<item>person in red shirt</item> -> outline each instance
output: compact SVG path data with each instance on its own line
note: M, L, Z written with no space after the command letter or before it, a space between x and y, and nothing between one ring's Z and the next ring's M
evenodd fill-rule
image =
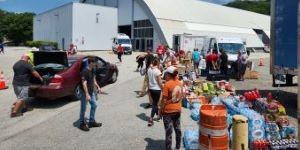
M219 65L218 64L219 58L218 51L217 50L213 50L212 58L212 62L214 69L214 70L218 70L219 69Z
M159 60L163 59L164 49L163 45L159 45L156 51L157 54L159 59L161 59Z
M211 54L210 51L206 57L207 70L210 70L208 69L212 68L212 60L213 62L212 57L212 53Z
M218 62L219 58L217 50L213 50L213 52L208 55L207 54L206 61L208 65L208 69L216 70L218 67Z
M117 48L117 52L119 61L122 62L122 56L124 53L124 49L121 45L120 43Z

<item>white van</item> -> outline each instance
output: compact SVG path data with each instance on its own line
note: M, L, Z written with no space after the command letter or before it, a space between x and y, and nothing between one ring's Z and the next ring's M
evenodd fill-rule
M219 53L222 48L227 54L228 56L228 61L230 62L234 62L237 60L238 52L240 52L243 54L247 52L246 49L246 41L240 38L222 37L218 38L210 38L209 43L209 50L213 50L214 49L218 50Z
M120 43L123 48L124 46L124 53L127 54L132 54L132 45L131 40L128 35L121 33L119 33L117 37L113 38L113 42L112 47L113 52L115 53L117 52L117 48Z

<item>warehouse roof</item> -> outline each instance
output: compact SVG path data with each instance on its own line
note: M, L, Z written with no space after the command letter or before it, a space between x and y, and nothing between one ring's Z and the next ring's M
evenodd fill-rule
M210 36L237 36L246 39L248 47L263 47L262 41L258 38L257 34L252 29L260 29L264 31L270 37L270 17L268 16L252 12L242 10L209 3L196 0L137 0L141 6L148 9L148 14L150 13L155 20L161 31L166 41L170 45L172 45L173 34L181 34L185 33L194 34L198 34Z
M269 30L270 28L270 17L268 16L244 10L227 7L220 5L210 3L197 0L144 0L156 18L188 22L201 23L207 24L222 25L238 27L258 29L262 29Z

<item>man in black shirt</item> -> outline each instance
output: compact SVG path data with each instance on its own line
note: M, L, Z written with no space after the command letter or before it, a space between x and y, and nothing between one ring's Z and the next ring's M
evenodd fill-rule
M220 52L221 53L220 58L220 68L221 74L225 75L226 76L227 76L228 68L228 56L224 50L225 49L221 49Z
M94 69L96 62L95 63L95 58L90 57L89 59L88 57L88 67L82 70L81 74L82 88L83 92L81 100L80 119L79 118L80 124L79 128L84 131L89 131L89 128L96 127L101 127L102 125L101 123L97 123L95 120L95 114L97 106L96 95L95 90L95 86L100 94L101 90L100 87L97 83L95 76ZM85 121L86 103L89 102L91 106L89 122L88 127Z
M23 55L19 61L14 64L13 68L14 74L13 83L14 91L17 97L17 101L13 104L11 115L11 117L16 117L22 115L22 113L20 113L20 110L24 108L26 109L25 101L28 100L28 90L29 88L31 75L43 81L42 77L40 76L38 72L34 70L32 65L28 62L30 58L29 57L28 55Z
M152 62L155 58L156 57L152 54L150 49L147 50L147 55L145 56L146 66L146 73L148 69L152 63Z

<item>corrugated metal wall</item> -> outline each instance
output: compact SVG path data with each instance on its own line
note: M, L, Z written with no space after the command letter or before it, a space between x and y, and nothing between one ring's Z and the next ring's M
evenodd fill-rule
M65 5L38 15L34 17L34 35L33 39L36 40L50 41L57 42L58 44L59 49L67 49L72 40L72 4L69 4Z

